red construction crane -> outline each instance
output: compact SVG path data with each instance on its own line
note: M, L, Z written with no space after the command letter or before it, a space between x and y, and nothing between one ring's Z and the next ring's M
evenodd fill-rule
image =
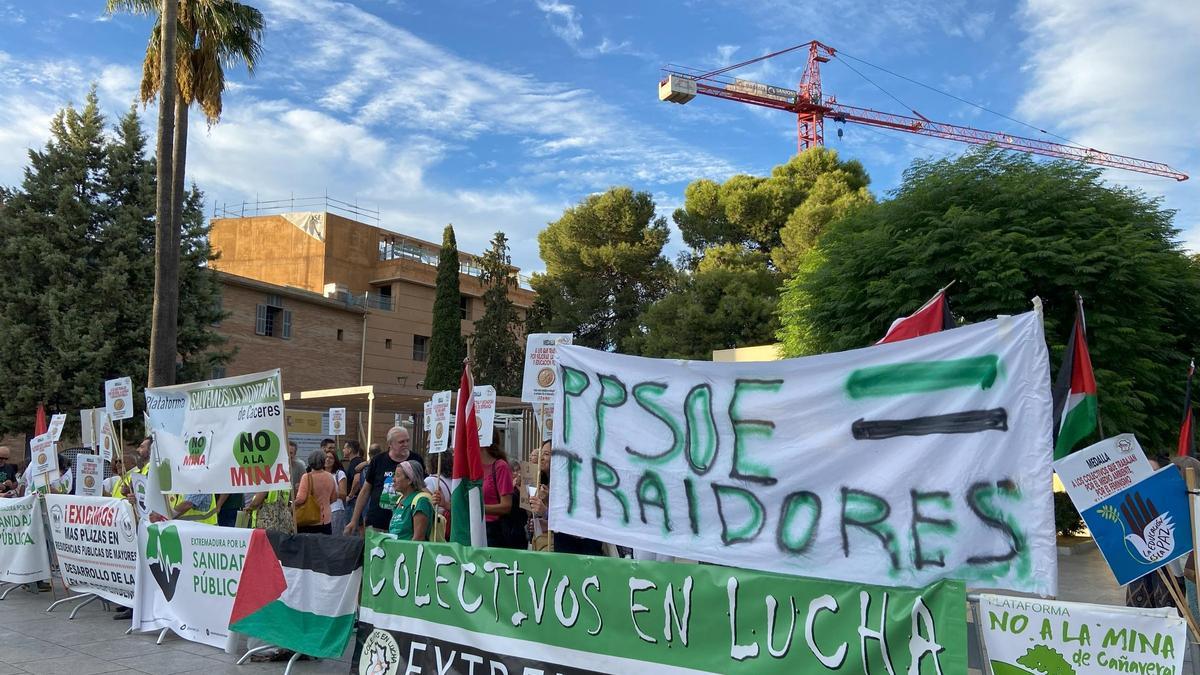
M890 113L839 103L834 96L825 96L822 91L820 65L838 56L834 48L815 40L710 72L675 66L663 68L664 77L659 84L659 99L684 104L701 94L794 113L797 117L799 151L824 143L823 125L826 118L839 122L849 122L980 145L991 144L1001 148L1078 161L1171 178L1181 181L1187 180L1188 176L1162 163L1109 153L1072 144L1064 144L929 120L915 111L913 116ZM805 48L809 49L807 65L796 90L721 76L735 69Z

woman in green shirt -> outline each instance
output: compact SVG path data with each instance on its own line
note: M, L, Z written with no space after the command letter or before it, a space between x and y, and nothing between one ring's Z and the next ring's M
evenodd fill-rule
M424 486L425 473L420 464L412 460L407 460L398 464L394 474L394 485L398 498L389 527L389 532L404 540L427 541L433 517L433 507L431 499Z

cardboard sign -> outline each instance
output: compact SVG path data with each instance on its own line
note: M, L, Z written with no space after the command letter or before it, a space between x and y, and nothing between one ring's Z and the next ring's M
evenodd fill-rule
M490 385L473 386L473 396L475 403L476 420L480 447L492 446L494 440L494 424L497 393L494 387Z
M131 380L129 376L105 381L105 396L106 402L105 407L110 419L115 420L130 419L133 415L133 394Z
M1101 502L1118 492L1150 476L1154 470L1134 436L1127 433L1106 439L1055 462L1054 467L1076 506L1082 510Z
M30 445L30 462L33 467L31 474L34 478L54 472L58 472L59 468L55 444L48 432L32 439Z
M97 455L80 455L75 456L74 465L75 477L74 482L75 494L81 496L91 496L96 497L103 496L103 460Z
M445 452L448 448L451 410L451 391L443 391L433 395L431 403L431 415L430 454Z
M340 436L346 435L346 408L342 407L340 408L330 408L328 412L329 418L329 435Z
M58 442L60 439L65 424L66 414L53 414L49 423L48 431L53 441Z
M521 401L532 403L547 403L554 400L557 389L558 372L555 363L555 355L558 346L572 344L573 335L558 333L538 333L528 335L525 356Z

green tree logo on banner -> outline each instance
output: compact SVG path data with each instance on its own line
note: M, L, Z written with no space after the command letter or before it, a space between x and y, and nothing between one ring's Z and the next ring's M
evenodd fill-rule
M148 533L145 555L146 559L153 561L148 565L152 575L169 603L173 598L182 569L183 556L181 539L175 526L150 525Z

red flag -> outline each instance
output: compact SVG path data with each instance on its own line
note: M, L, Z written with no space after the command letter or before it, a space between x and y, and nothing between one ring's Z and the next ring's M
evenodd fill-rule
M465 361L456 404L451 491L450 541L465 545L486 546L486 536L483 523L482 490L483 469L478 436L473 389L473 379L470 372L469 361Z
M1195 365L1193 360L1189 365L1186 388L1183 419L1178 441L1177 452L1178 456L1194 456L1195 447L1193 429L1194 423L1194 417L1190 397L1191 386Z
M946 287L941 290L915 312L907 316L895 320L883 338L879 340L876 344L890 343L954 328L955 324L946 296Z
M43 403L39 403L36 410L35 421L35 435L41 435L48 431L48 425L45 407Z

